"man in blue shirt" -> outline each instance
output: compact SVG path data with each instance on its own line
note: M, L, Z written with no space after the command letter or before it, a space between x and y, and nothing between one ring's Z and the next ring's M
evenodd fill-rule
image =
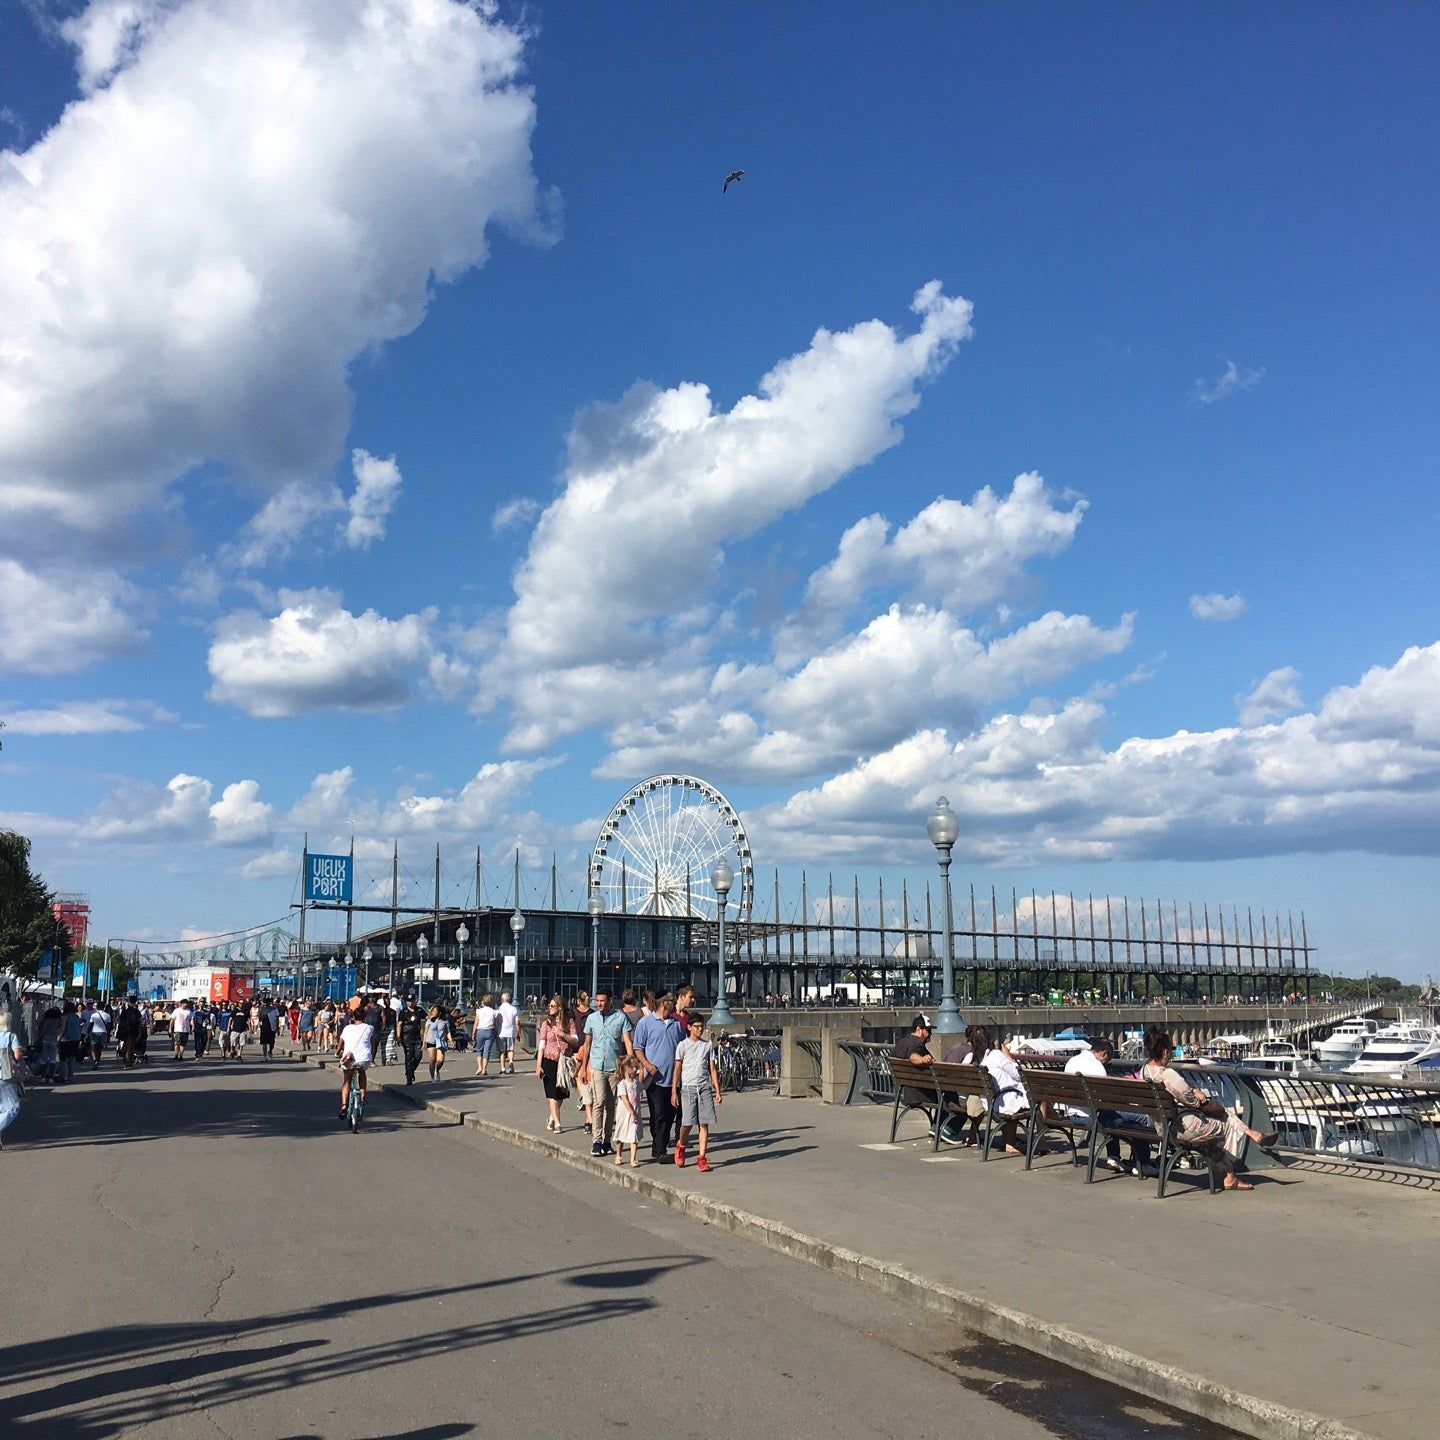
M635 1028L634 1049L640 1061L648 1096L653 1159L658 1162L666 1158L673 1143L672 1136L679 1119L671 1100L674 1058L677 1045L684 1036L684 1029L674 1017L674 999L668 991L658 997L654 1013L644 1016Z
M634 1054L630 1020L622 1012L610 1010L608 991L601 989L593 998L593 1007L585 1023L583 1043L578 1058L579 1079L590 1084L593 1101L592 1156L613 1154L612 1138L617 1106L617 1068L620 1056Z

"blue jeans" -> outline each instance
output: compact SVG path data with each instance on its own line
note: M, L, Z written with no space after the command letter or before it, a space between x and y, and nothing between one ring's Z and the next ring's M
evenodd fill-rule
M1141 1129L1150 1123L1147 1116L1101 1109L1098 1115L1099 1122L1102 1126L1121 1125L1130 1125ZM1131 1159L1140 1164L1149 1163L1151 1156L1150 1146L1142 1141L1131 1141ZM1108 1157L1116 1160L1120 1159L1120 1139L1110 1136L1106 1142L1106 1152Z

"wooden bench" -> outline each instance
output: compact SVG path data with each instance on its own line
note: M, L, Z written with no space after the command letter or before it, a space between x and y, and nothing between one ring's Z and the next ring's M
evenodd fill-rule
M1022 1071L1032 1106L1032 1118L1027 1128L1025 1170L1031 1170L1038 1145L1046 1134L1063 1134L1072 1150L1072 1163L1077 1166L1084 1163L1083 1156L1091 1147L1096 1112L1091 1108L1081 1075L1054 1071L1051 1067L1033 1068L1026 1063ZM1070 1113L1071 1109L1081 1112L1078 1117ZM1084 1137L1077 1143L1076 1135Z
M959 1100L977 1098L986 1102L986 1123L982 1148L982 1159L988 1158L993 1126L994 1107L991 1101L992 1091L987 1072L977 1065L935 1062L936 1085L947 1098ZM962 1123L966 1118L961 1107L957 1107L958 1118ZM937 1134L937 1147L941 1136Z
M936 1087L934 1073L935 1066L919 1066L908 1060L893 1057L887 1057L894 1088L894 1102L889 1140L893 1145L902 1115L920 1109L927 1117L935 1137L935 1148L939 1149L939 1118L942 1102Z
M1182 1154L1198 1154L1206 1164L1211 1194L1216 1192L1218 1162L1212 1153L1192 1150L1181 1141L1181 1111L1172 1094L1148 1080L1125 1080L1082 1076L1087 1102L1095 1117L1091 1134L1086 1183L1092 1183L1102 1140L1113 1138L1157 1147L1157 1198L1164 1198L1166 1185ZM1106 1120L1101 1112L1115 1113L1117 1118ZM1142 1116L1141 1122L1119 1116Z

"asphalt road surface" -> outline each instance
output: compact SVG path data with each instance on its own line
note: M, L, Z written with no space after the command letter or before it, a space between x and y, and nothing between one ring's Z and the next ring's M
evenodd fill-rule
M561 1437L917 1437L972 1433L989 1439L1212 1440L1221 1433L976 1338L943 1320L723 1234L622 1191L378 1096L358 1137L339 1126L333 1077L291 1062L178 1064L162 1056L128 1074L112 1062L61 1090L32 1092L0 1158L0 1203L7 1271L0 1283L0 1436L13 1440L106 1440L110 1437L244 1437L248 1440L439 1440L467 1436Z

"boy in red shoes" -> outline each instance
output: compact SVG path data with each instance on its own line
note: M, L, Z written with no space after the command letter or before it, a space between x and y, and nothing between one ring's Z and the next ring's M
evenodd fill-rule
M705 1016L692 1012L687 1017L688 1036L676 1046L672 1085L672 1105L678 1105L681 1123L674 1157L676 1166L684 1167L687 1141L692 1127L698 1127L699 1139L698 1171L709 1172L711 1168L707 1156L710 1128L717 1122L717 1109L722 1099L713 1043L702 1038L705 1024Z

